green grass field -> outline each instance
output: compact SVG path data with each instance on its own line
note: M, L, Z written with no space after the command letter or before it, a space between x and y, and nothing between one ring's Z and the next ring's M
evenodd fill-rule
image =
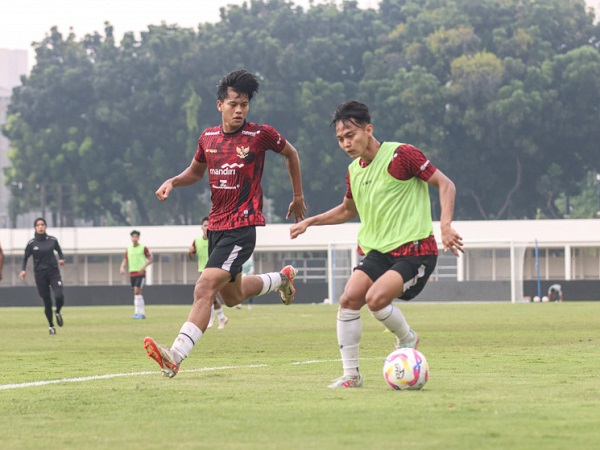
M174 379L161 378L158 367L145 353L141 343L146 334L169 346L190 309L185 306L147 306L147 321L131 321L131 307L64 307L65 326L54 336L48 336L42 308L8 308L0 310L0 432L2 449L186 448L267 449L460 449L591 449L600 446L600 302L549 304L429 304L416 302L400 304L412 327L421 334L420 348L430 365L430 380L422 391L393 391L385 385L381 372L383 360L393 348L393 337L364 309L361 354L364 388L349 390L330 390L327 385L342 373L335 331L336 306L315 305L267 306L257 304L253 310L227 310L230 320L225 330L208 330Z

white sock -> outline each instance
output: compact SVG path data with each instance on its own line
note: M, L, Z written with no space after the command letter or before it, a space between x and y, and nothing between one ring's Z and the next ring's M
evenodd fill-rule
M144 300L143 295L137 295L136 298L137 296L138 307L137 305L138 313L141 315L145 315L145 304Z
M263 286L261 292L257 295L262 295L268 293L276 291L280 286L282 281L282 275L278 272L273 272L269 273L263 274L258 275L263 282Z
M343 365L344 375L359 376L359 348L362 332L362 325L360 317L360 310L353 310L342 308L338 309L337 326L337 333L341 356Z
M396 307L392 304L391 304L378 311L371 311L372 315L386 326L387 329L397 336L400 342L406 339L410 336L410 328L405 318L399 308Z
M133 298L133 306L135 309L135 313L138 314L143 314L144 308L144 299L145 298L140 295L134 295Z
M174 354L177 364L180 364L189 354L195 344L196 344L203 334L201 330L194 324L190 322L185 322L181 328L181 329L171 348Z
M224 313L222 306L221 308L215 310L218 318L220 320L224 320L226 317Z

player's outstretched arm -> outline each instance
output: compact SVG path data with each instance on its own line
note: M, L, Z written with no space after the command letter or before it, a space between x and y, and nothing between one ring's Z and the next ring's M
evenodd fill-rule
M358 216L358 212L354 201L346 197L345 196L343 203L323 213L316 216L310 217L295 224L290 227L290 235L291 239L294 239L301 234L305 232L307 228L311 226L341 224L349 221Z
M452 222L454 209L456 190L454 183L444 174L439 169L429 178L428 183L438 187L441 208L440 223L442 235L442 242L444 247L444 251L450 250L454 255L458 257L460 252L464 253L462 238L452 227Z
M286 166L289 173L293 192L293 199L289 206L288 211L286 216L286 220L290 218L293 214L295 223L303 220L307 209L304 200L301 175L300 162L297 150L288 142L280 153L286 160Z
M206 163L199 163L193 158L191 164L182 172L178 175L165 181L155 193L157 197L160 201L165 201L168 197L173 188L177 187L186 186L196 183L203 177L207 167Z

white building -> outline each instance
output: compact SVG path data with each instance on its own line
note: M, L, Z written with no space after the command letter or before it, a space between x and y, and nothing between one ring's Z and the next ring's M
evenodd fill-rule
M464 239L466 254L457 258L441 249L439 223L433 223L440 250L437 267L426 288L430 298L451 297L456 300L506 300L521 301L525 295L533 295L532 287L538 279L545 285L551 282L572 283L593 282L600 287L600 219L583 220L503 221L456 221L454 226ZM309 285L326 285L327 298L338 298L348 277L359 258L356 251L357 222L335 226L313 227L293 241L289 237L289 225L272 225L257 228L257 244L254 256L256 273L276 271L287 264L293 264L300 269L297 281ZM96 227L92 228L49 228L48 233L57 237L66 256L67 264L61 269L69 285L89 286L126 285L130 281L118 273L125 249L130 243L130 227ZM164 285L193 284L197 277L196 262L188 260L186 250L200 231L200 226L169 226L165 227L139 227L141 234L140 241L150 249L156 262L148 269L147 284ZM0 239L5 255L4 279L0 286L18 286L24 284L18 277L25 246L34 233L33 224L29 229L0 229ZM586 299L600 299L600 293L580 294L594 296Z

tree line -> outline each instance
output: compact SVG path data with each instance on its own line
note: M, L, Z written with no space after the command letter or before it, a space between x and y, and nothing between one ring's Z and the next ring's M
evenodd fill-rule
M139 224L197 224L210 208L210 191L206 182L175 191L167 203L159 203L153 194L163 180L183 170L192 159L199 134L204 128L220 123L215 94L217 81L228 71L244 68L259 75L262 90L252 103L248 120L271 124L299 149L309 214L317 214L339 203L345 193L345 172L350 160L339 148L329 124L332 110L344 100L357 99L370 105L377 139L412 143L457 184L456 220L591 217L599 210L596 174L600 169L600 27L582 0L381 0L378 10L358 8L356 1L314 5L306 9L284 0L256 0L222 9L219 23L200 23L195 30L168 24L151 25L138 37L129 31L118 43L112 26L81 38L52 28L43 40L34 45L38 62L13 92L3 132L11 144L6 179L12 193L10 212L13 224L20 213L43 206L54 214L54 223L71 226L77 219L110 225ZM280 158L268 157L263 182L271 223L283 220L291 195L287 173Z

